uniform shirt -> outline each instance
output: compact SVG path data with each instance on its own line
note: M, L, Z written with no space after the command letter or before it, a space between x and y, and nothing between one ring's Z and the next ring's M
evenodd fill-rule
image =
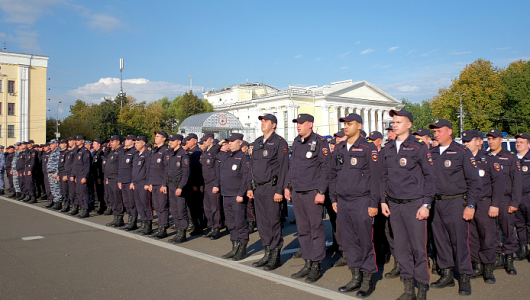
M51 174L57 174L59 171L59 164L61 153L60 148L55 149L57 150L47 152L47 156L46 173Z
M435 181L432 156L424 142L410 134L401 144L398 150L396 140L389 141L381 151L380 158L382 161L382 177L383 183L382 188L391 198L403 200L416 199L422 199L422 203L430 205L435 194ZM386 198L382 195L381 200L386 202Z
M240 150L233 152L220 152L217 157L218 161L217 174L218 181L220 185L221 196L237 196L244 197L249 189L250 185L249 171L250 163L248 160L248 156Z
M293 190L297 192L316 190L324 192L327 190L329 182L329 171L330 165L329 146L327 140L314 132L313 132L304 140L299 134L293 142L292 148L292 152L286 184L290 182ZM311 147L312 141L316 141L316 146L315 151L311 151Z
M121 146L120 146L114 150L110 148L106 148L105 159L103 162L103 167L106 180L107 179L117 179L118 177L118 169L120 158L121 150Z
M218 143L217 145L213 145L208 149L201 153L200 160L201 165L204 184L209 184L215 182L216 178L216 158L221 148L221 147ZM218 182L217 185L218 187Z
M72 166L72 171L70 175L80 179L84 178L88 180L90 175L90 168L92 159L90 151L84 147L78 148L74 148L74 160Z
M165 185L165 166L164 161L165 157L169 154L169 148L163 144L161 147L155 147L153 148L150 160L148 174L148 185Z
M119 157L118 176L118 182L123 183L130 183L132 180L132 174L133 158L137 151L134 146L128 149L124 148L120 148L121 152Z
M38 166L38 154L36 150L34 149L27 149L26 152L25 156L26 158L25 167L25 171L30 171L33 173L36 169L37 164Z
M58 148L60 152L58 166L58 173L62 176L64 176L66 173L65 167L66 159L66 155L68 154L68 150L67 149L63 150L60 149L62 148Z
M479 177L476 163L471 151L464 146L457 143L453 140L446 150L441 155L439 146L430 149L433 161L434 170L436 178L436 194L449 196L466 193L468 198L467 203L476 207L477 202L480 198L482 194L482 184Z
M93 153L92 160L91 172L92 178L97 179L103 179L103 163L102 165L103 160L104 152L100 149Z
M338 144L332 156L331 163L329 190L331 202L335 204L339 198L342 201L351 201L355 198L364 197L370 197L369 207L377 208L380 200L381 166L377 148L372 142L368 142L360 136L348 149L346 140Z
M492 197L492 202L491 206L498 208L503 198L504 194L505 182L503 173L501 171L501 166L497 157L487 153L482 149L477 152L475 156L475 160L477 164L479 175L481 179L482 183L482 197Z
M22 151L16 151L15 154L15 158L14 156L13 162L15 165L15 170L20 173L21 172L24 170L25 165L25 161L24 152Z
M283 195L283 191L289 167L289 151L287 142L280 136L274 132L273 132L265 142L263 135L254 141L253 145L253 150L251 160L251 173L252 179L258 184L264 184L270 182L273 177L277 175L277 182L275 192L277 194Z
M42 152L41 157L41 162L42 172L43 174L47 174L47 164L49 160L49 156L51 152L51 150L47 152Z
M530 151L528 151L525 156L524 156L520 159L519 160L521 168L522 193L524 195L529 194L530 192Z
M177 150L169 149L164 161L165 167L165 181L168 187L173 184L179 189L183 189L188 182L190 174L190 158L187 151L180 147Z
M5 161L6 159L5 165L5 169L9 171L12 167L12 162L14 157L14 153L7 153L5 156Z
M74 160L75 154L74 150L75 151L77 151L77 147L75 147L69 150L64 150L66 151L65 156L64 170L66 171L66 175L68 175L68 176L72 174L72 168Z
M202 152L198 146L191 149L185 150L189 156L190 162L190 171L189 178L188 182L190 186L194 186L196 187L204 185L201 162L200 160Z
M506 149L502 148L499 153L495 155L498 159L501 166L502 171L505 176L505 183L504 194L505 198L509 198L509 206L518 207L522 197L522 182L520 168L520 162L518 158L512 153L508 152Z
M136 152L133 158L132 181L134 184L141 183L145 183L147 179L151 153L146 149L142 152ZM139 187L142 188L144 187Z

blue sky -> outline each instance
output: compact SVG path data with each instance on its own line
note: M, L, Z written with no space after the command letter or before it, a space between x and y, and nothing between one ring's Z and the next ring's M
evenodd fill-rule
M105 96L115 96L119 91L119 58L124 57L124 91L141 101L154 101L166 96L172 99L189 89L189 75L193 75L193 90L200 94L203 87L208 90L245 82L260 82L282 89L290 84L305 86L326 84L347 79L368 81L398 99L405 98L415 102L432 98L440 88L447 87L465 66L479 58L490 60L495 66L504 67L516 59L530 59L530 41L528 37L530 1L254 1L81 1L59 0L0 0L0 41L6 41L8 51L49 56L49 116L55 116L58 101L62 101L59 112L61 117L68 115L69 106L77 99L98 103Z

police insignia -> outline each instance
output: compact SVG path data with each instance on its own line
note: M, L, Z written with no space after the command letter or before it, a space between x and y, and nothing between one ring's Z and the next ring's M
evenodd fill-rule
M517 169L520 171L521 170L520 161L517 160L516 163Z
M350 163L351 161L351 165L356 165L357 163L357 158L353 157L352 156Z
M184 164L188 165L189 164L189 160L188 159L184 159Z
M485 171L481 169L479 169L479 175L480 177L484 177L485 173Z
M450 167L451 165L451 161L449 160L445 160L444 165L446 167Z
M250 168L250 162L246 162L247 169L248 168Z
M232 170L235 170L233 171L237 170L237 166L235 163L232 167Z
M265 158L268 154L268 151L267 150L263 150L263 155Z
M180 162L176 162L176 166L179 167L180 167Z
M283 150L284 153L288 153L288 147L284 146L282 150Z
M103 164L106 164L106 161L103 161Z
M310 151L309 150L306 154L306 158L311 158L312 156L312 152Z
M527 172L528 170L528 166L523 166L522 169L523 172Z
M472 165L476 168L477 166L475 159L472 157L470 159Z
M157 163L160 163L161 162L161 158L158 158L157 161Z
M427 153L427 159L430 165L433 165L433 161L431 153L429 153L431 152Z
M126 163L129 163L130 161L130 159L126 159Z
M138 165L141 165L141 161L140 162L139 160Z
M405 158L401 158L399 162L400 166L404 167L404 165L405 167L407 163L407 159Z
M329 152L328 148L322 148L322 150L323 154L327 156L329 153Z
M501 169L501 167L499 163L494 163L493 165L495 170L498 171L502 170Z
M375 163L378 159L378 154L377 150L373 150L371 154L372 159Z
M208 164L210 164L210 159L207 159L206 162Z
M80 156L79 154L78 159L81 159L81 155Z

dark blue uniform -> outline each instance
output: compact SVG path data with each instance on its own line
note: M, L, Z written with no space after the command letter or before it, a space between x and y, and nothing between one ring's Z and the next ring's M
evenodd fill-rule
M185 230L188 225L188 214L186 206L186 201L184 188L188 182L188 178L190 173L190 159L186 151L181 146L177 150L169 149L164 161L165 165L165 179L169 201L169 209L173 217L175 227ZM183 190L180 196L176 196L175 193L177 189Z
M122 216L124 210L122 201L119 193L118 182L118 168L120 159L120 155L121 151L119 146L117 149L113 150L110 148L106 148L105 158L103 162L104 175L105 179L105 195L108 204L112 208L113 216Z
M517 230L517 235L519 239L519 245L522 247L526 246L530 240L530 152L527 152L525 156L519 159L521 170L522 194L521 201L518 209L515 213L516 226Z
M13 180L13 175L15 175L11 173L14 173L12 166L12 164L15 153L14 152L12 153L6 153L5 158L6 163L5 164L5 168L8 179L9 185L9 189L5 190L12 193L14 193L16 192L14 187Z
M256 219L259 226L259 233L263 247L269 247L269 249L281 249L283 246L283 242L281 226L281 204L274 201L274 194L283 195L285 182L287 176L289 161L289 151L287 142L279 135L273 132L265 142L263 136L259 137L253 144L253 151L251 159L252 179L257 186L254 192Z
M63 200L63 207L62 211L64 212L68 210L68 206L70 205L69 196L69 187L68 185L69 179L65 180L63 180L64 176L68 177L67 170L66 172L65 165L68 152L69 153L68 149L62 150L61 148L60 153L58 167L58 174L60 183L61 193Z
M380 195L381 167L377 147L360 136L348 149L347 141L341 142L336 148L332 155L331 164L329 190L331 202L337 204L337 221L341 230L342 246L350 269L360 269L364 272L372 274L377 272L374 247L372 242L373 236L372 219L368 213L368 208L378 208Z
M469 230L469 223L463 219L464 200L467 196L467 205L475 206L480 199L482 194L481 188L482 184L478 174L475 160L471 152L464 146L458 144L453 140L446 150L441 155L439 146L430 149L434 165L434 169L436 176L436 193L434 207L434 216L432 224L433 234L438 256L437 262L440 269L448 269L456 267L459 273L471 275L473 273L468 242Z
M397 149L395 140L388 142L380 153L383 167L383 191L387 193L381 199L388 204L391 213L389 219L394 235L394 255L400 266L400 276L405 279L414 279L423 284L429 284L429 273L427 255L427 220L418 220L416 216L419 209L424 205L431 205L435 192L435 182L432 157L426 144L410 134L402 143L399 149Z
M202 171L201 163L200 159L202 152L198 146L191 149L185 150L189 157L190 162L189 169L189 179L188 179L185 193L188 215L190 220L194 223L196 227L200 227L202 230L203 220L203 196L200 191L200 187L204 185Z
M75 204L84 209L89 209L88 187L88 183L90 175L90 168L92 159L90 151L83 146L81 148L74 152L74 161L72 165L72 172L70 176L74 177L76 189L76 202ZM83 178L87 181L84 183L80 182Z
M167 221L169 217L168 202L167 194L161 193L160 188L161 186L165 185L165 173L166 171L164 161L169 152L169 148L163 144L161 147L154 147L150 158L147 184L152 186L152 201L153 207L159 218L158 225L165 228L169 227Z
M118 182L121 183L121 189L122 201L130 217L137 218L137 211L134 198L134 191L130 189L130 183L132 182L132 178L133 158L137 151L134 146L129 148L120 148L121 150L119 157L118 172Z
M226 219L227 227L230 232L230 240L234 242L239 242L246 245L249 240L249 230L246 215L247 210L246 205L246 192L250 189L249 167L250 163L247 155L240 150L233 152L220 152L217 157L218 161L217 174L221 194L224 200L223 207ZM245 198L242 203L236 202L237 196Z
M104 152L100 149L94 152L92 157L91 176L93 187L94 192L95 190L95 198L99 203L99 212L102 213L105 209L107 205L104 199L104 185L103 162Z
M304 260L309 260L313 262L321 262L325 257L325 230L322 219L323 209L323 204L315 204L315 198L318 192L325 193L328 187L329 181L329 171L330 165L329 144L324 138L314 132L304 139L299 135L294 139L292 147L292 153L286 183L290 183L292 188L292 201L297 223L298 238L302 251ZM314 142L316 145L311 149Z
M145 185L147 185L147 179L151 153L146 149L142 153L138 152L134 155L133 160L132 178L132 182L134 186L134 197L136 208L140 217L142 222L153 220L153 216L151 206L149 195L149 191L145 190Z
M220 150L221 146L217 144L218 145L213 145L202 153L200 157L200 162L202 169L202 173L204 185L204 195L203 202L204 210L207 221L207 227L212 229L215 228L221 229L221 204L219 194L212 193L213 187L218 186L216 179L216 157Z
M74 147L73 149L67 150L64 167L66 171L68 187L68 197L69 205L72 206L75 204L76 200L76 189L75 182L70 180L71 175L72 176L74 157L75 159L75 151L77 151L77 147Z
M30 149L26 150L25 161L25 184L27 195L34 197L36 196L36 184L35 180L36 176L38 161L37 155L39 155L35 149ZM31 171L31 176L30 174Z

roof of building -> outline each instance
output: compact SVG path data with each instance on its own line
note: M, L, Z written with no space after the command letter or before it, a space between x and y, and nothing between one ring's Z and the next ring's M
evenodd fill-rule
M206 131L219 129L228 130L235 130L244 128L240 121L233 114L225 112L211 112L191 116L185 119L180 126L180 129L183 129L187 131L202 132ZM200 128L200 131L195 129Z

